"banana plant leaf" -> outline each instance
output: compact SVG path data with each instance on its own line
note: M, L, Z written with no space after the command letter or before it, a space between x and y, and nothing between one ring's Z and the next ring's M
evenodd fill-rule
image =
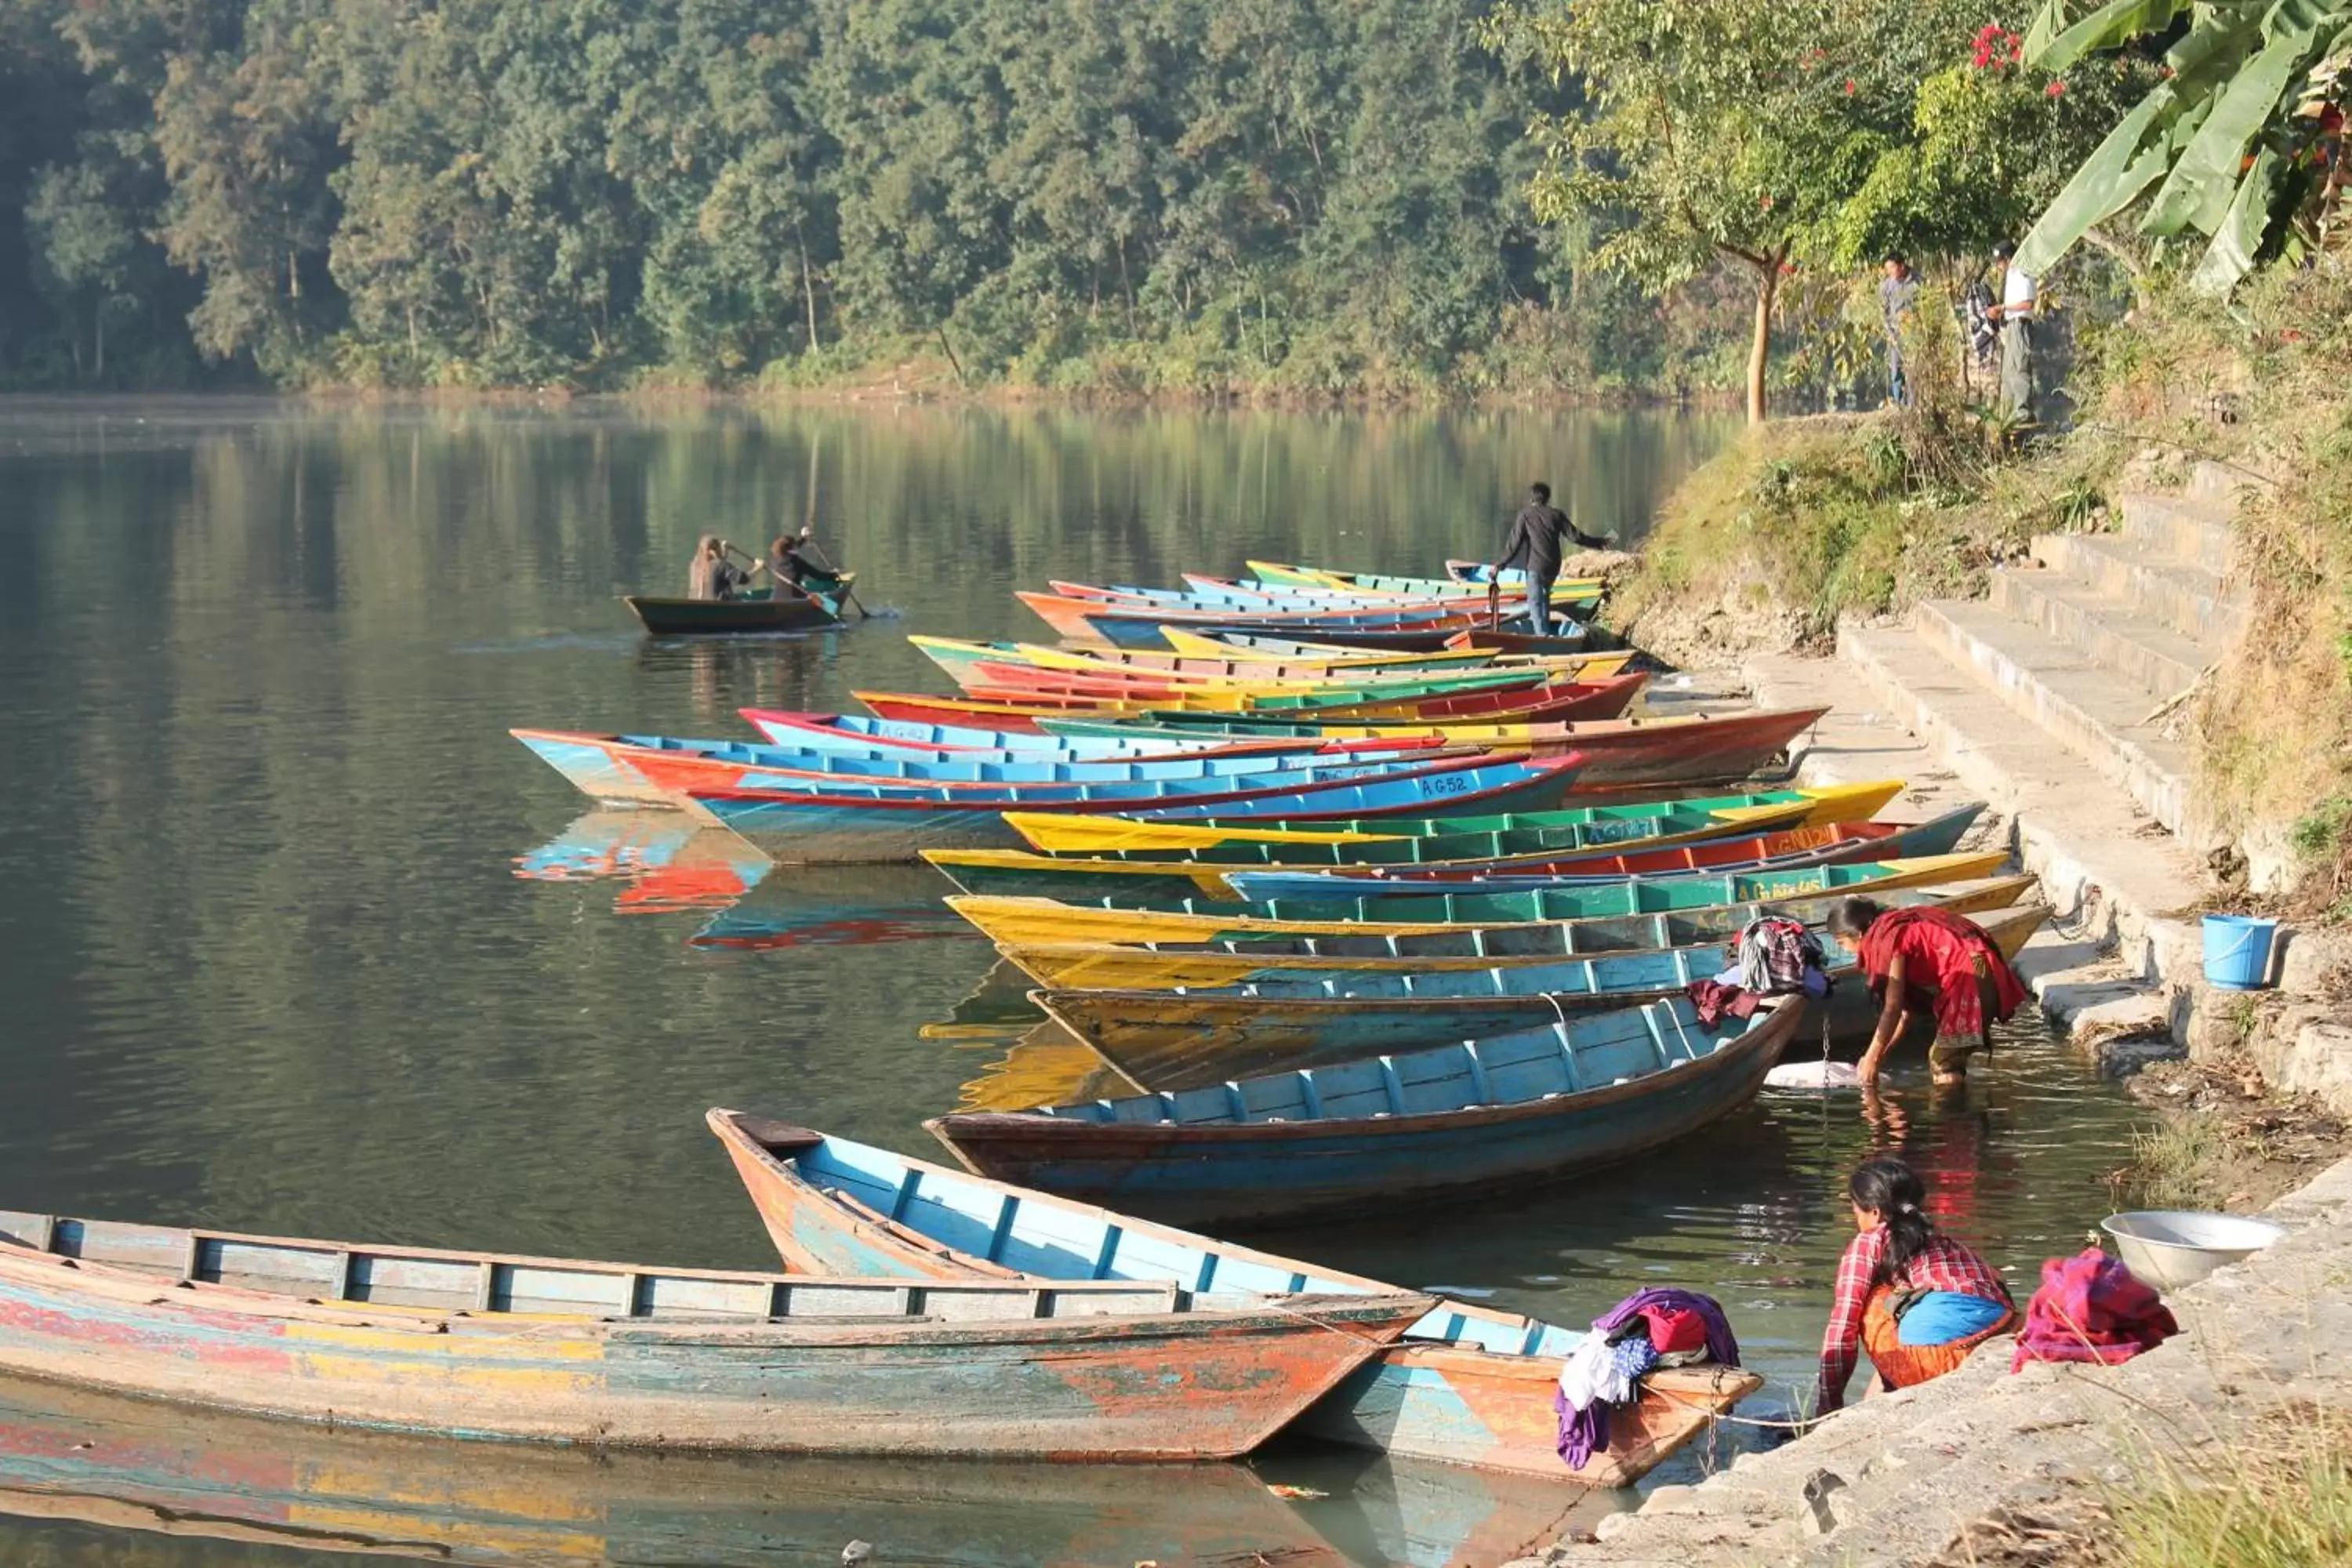
M2177 106L2173 89L2169 83L2156 88L2125 118L2075 173L2020 245L2012 264L2031 276L2040 277L2093 226L2123 209L2162 174L2168 159L2162 142L2142 153L2142 144L2152 128Z
M2252 268L2269 226L2271 205L2283 163L2274 152L2264 147L2242 182L2226 216L2190 279L2192 290L2212 297L2226 296Z
M2163 30L2181 12L2189 8L2189 0L2110 0L2071 26L2065 25L2065 0L2049 0L2030 26L2023 43L2024 58L2037 68L2057 74L2062 73L2090 50L2117 47L2140 35Z
M2172 237L2191 226L2210 236L2222 226L2241 182L2240 174L2246 149L2272 116L2312 49L2315 35L2307 28L2274 39L2232 77L2195 136L2175 162L2141 225L2144 234Z

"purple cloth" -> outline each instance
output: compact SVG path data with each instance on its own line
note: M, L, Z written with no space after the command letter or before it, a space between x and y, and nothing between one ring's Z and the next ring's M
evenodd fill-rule
M1706 1345L1710 1360L1733 1368L1740 1364L1738 1342L1718 1303L1709 1296L1672 1288L1645 1288L1622 1300L1593 1322L1592 1331L1605 1338L1638 1320L1643 1310L1649 1307L1686 1310L1697 1313L1706 1324ZM1564 1394L1555 1390L1555 1409L1559 1418L1558 1453L1571 1468L1582 1468L1609 1441L1607 1405L1597 1402L1581 1412L1570 1405Z

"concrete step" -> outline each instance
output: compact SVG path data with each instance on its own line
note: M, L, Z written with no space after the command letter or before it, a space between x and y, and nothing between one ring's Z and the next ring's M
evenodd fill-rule
M2090 944L2084 954L2112 944L2126 975L2151 981L2189 981L2201 968L2200 937L2195 924L2171 916L2200 896L2204 870L2199 855L2137 811L2130 797L2091 778L2086 762L2034 725L2021 723L2016 710L1966 667L1912 627L1848 625L1841 629L1839 653L1879 711L1855 714L1849 722L1866 726L1889 721L1916 736L1969 795L1988 800L2015 821L2016 851L2022 868L2042 878L2045 896L2074 929L2071 939ZM1808 688L1782 679L1769 688L1772 700L1788 700ZM1871 755L1854 760L1885 773L1894 759Z
M2124 537L2150 554L2193 566L2225 578L2233 571L2235 541L2229 512L2186 496L2163 495L2126 489L2119 498Z
M2106 535L2053 534L2035 537L2031 547L2034 558L2053 570L2072 574L2129 605L2133 611L2218 650L2232 647L2244 632L2249 614L2246 603L2219 574L2180 561L2150 559L2127 541Z
M2188 748L2141 723L2152 705L2143 692L2119 688L2113 670L2100 667L2082 649L1985 604L1943 600L1916 606L1914 626L1923 639L1977 677L2003 701L2077 753L2092 771L2128 794L2146 813L2175 834L2183 833L2189 813L2193 767Z
M2059 641L2072 645L2095 663L2119 672L2157 700L2170 698L2188 689L2217 657L2210 648L2162 624L2137 614L2077 579L2044 569L2013 566L1991 574L1988 605L2012 618L2037 626Z

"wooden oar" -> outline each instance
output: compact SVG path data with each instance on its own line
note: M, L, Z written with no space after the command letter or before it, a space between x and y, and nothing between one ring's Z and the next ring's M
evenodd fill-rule
M811 534L804 542L804 548L815 554L824 569L839 578L843 574ZM858 610L861 619L871 618L871 614L856 596L854 585L845 584L843 592L848 602Z

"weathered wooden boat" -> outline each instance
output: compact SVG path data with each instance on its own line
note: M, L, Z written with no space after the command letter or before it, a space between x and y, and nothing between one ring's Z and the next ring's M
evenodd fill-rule
M1188 711L1318 715L1327 710L1412 701L1419 714L1431 701L1487 696L1490 705L1522 710L1574 700L1576 714L1594 718L1616 717L1648 679L1643 673L1589 682L1528 665L1443 673L1409 671L1377 677L1360 675L1288 682L1212 681L1167 672L1114 668L1087 671L983 659L974 668L975 682L965 690L981 695L1032 694L1159 703Z
M1235 869L1225 875L1226 884L1241 901L1264 903L1284 899L1344 898L1376 887L1383 889L1489 893L1534 892L1627 880L1638 882L1696 874L1754 874L1811 866L1887 860L1951 853L1985 807L1977 801L1918 823L1865 822L1779 829L1760 835L1561 858L1541 852L1528 857L1383 868L1361 875L1348 868Z
M1761 835L1700 816L1654 817L1664 830L1653 838L1591 848L1545 847L1482 858L1415 860L1395 853L1373 862L1370 855L1383 848L1476 847L1479 841L1436 837L1312 847L1323 852L1366 851L1367 862L1295 866L1248 852L1293 847L1280 845L1236 846L1181 860L1038 855L1018 851L932 851L925 858L967 894L1111 900L1124 907L1155 907L1193 897L1238 902L1276 897L1341 897L1391 888L1484 892L1537 890L1549 887L1700 872L1722 873L1949 852L1982 808L1977 805L1918 824L1843 822L1820 826L1776 826ZM1790 818L1803 815L1805 806L1784 807Z
M1340 971L1316 978L1280 978L1221 988L1165 990L1041 989L1031 999L1141 1089L1190 1089L1236 1079L1328 1065L1526 1028L1555 1017L1668 1000L1697 980L1713 978L1731 961L1724 944L1643 951L1548 964L1391 973ZM1860 981L1852 951L1832 940L1824 942L1834 987L1806 1032L1842 1047L1867 1043L1879 1010ZM1990 914L1982 923L2005 955L2012 958L2051 913L2045 905Z
M1102 647L1076 648L1012 641L977 642L910 634L907 640L961 687L980 681L975 670L982 662L1013 662L1060 669L1156 671L1208 682L1273 683L1319 681L1380 673L1460 671L1495 668L1499 655L1476 649L1445 650L1431 653L1392 652L1284 659L1239 658L1231 651L1199 655Z
M1318 568L1291 563L1253 560L1244 563L1255 581L1271 585L1291 585L1307 588L1327 587L1368 595L1442 597L1461 594L1484 595L1487 583L1454 577L1426 578ZM1597 602L1605 590L1605 581L1599 577L1561 577L1553 584L1551 602ZM1525 573L1513 569L1504 573L1506 585L1525 588Z
M1172 1286L969 1280L904 1284L373 1247L0 1212L0 1370L196 1405L452 1436L708 1449L1132 1459L1228 1458L1252 1449L1430 1310L1428 1297L1314 1297L1205 1310Z
M1901 780L1885 780L1849 785L1812 786L1562 808L1559 811L1470 817L1397 818L1326 827L1211 822L1179 824L1132 822L1113 816L1081 820L1050 816L1013 819L1037 851L1142 860L1221 858L1214 851L1265 847L1277 864L1381 863L1392 855L1407 861L1471 858L1475 852L1511 853L1523 847L1637 847L1657 839L1654 825L1661 817L1701 817L1729 832L1871 819L1906 787ZM1394 842L1408 838L1446 841L1444 853L1416 854ZM1533 842L1515 837L1523 834L1542 836Z
M1087 785L1048 801L925 785L886 789L866 784L815 784L804 789L696 794L690 797L716 820L752 839L772 858L789 863L912 861L926 848L1013 847L1019 839L1003 819L1005 810L1119 811L1149 817L1225 814L1260 809L1291 817L1357 817L1388 812L1420 813L1433 801L1528 805L1559 801L1574 779L1580 763L1573 755L1555 761L1495 762L1456 757L1435 760L1360 779L1336 779L1289 789L1243 790L1219 794L1185 793L1172 781L1160 783L1157 803L1138 802L1131 795L1087 796Z
M1780 903L1818 896L1877 895L1881 890L1959 881L1993 875L2006 856L1996 853L1939 856L1880 864L1826 866L1744 876L1688 878L1548 892L1461 896L1399 894L1286 905L1180 910L1139 910L1038 899L950 898L949 904L1002 946L1077 941L1139 942L1210 942L1252 938L1444 933L1452 927L1537 924L1688 911L1712 907Z
M645 806L688 806L688 792L798 788L809 781L841 784L934 785L946 790L1017 791L1037 800L1131 794L1141 802L1159 797L1160 784L1176 793L1292 787L1328 779L1367 777L1442 753L1427 750L1386 753L1331 752L1189 753L1162 758L1068 761L1042 756L1004 762L958 755L934 759L881 748L869 754L759 745L729 741L517 729L509 733L593 800Z
M1392 1288L1373 1281L734 1111L714 1109L708 1116L788 1268L917 1279L1023 1277L1178 1282L1213 1300L1252 1301L1297 1293L1391 1295ZM1713 1365L1656 1374L1606 1449L1575 1471L1559 1459L1551 1396L1564 1358L1584 1334L1475 1304L1445 1301L1307 1412L1298 1429L1330 1440L1410 1456L1610 1487L1630 1485L1761 1384L1752 1373Z
M1185 656L1281 659L1466 650L1488 653L1501 661L1535 658L1553 667L1583 671L1592 678L1623 670L1640 656L1595 626L1580 622L1560 636L1549 638L1482 627L1435 640L1408 636L1402 647L1381 643L1377 633L1338 640L1307 640L1239 629L1202 632L1171 626L1163 631L1165 647Z
M843 602L856 576L854 573L842 575L843 596L824 596L793 594L778 600L762 589L741 598L719 601L631 595L624 600L652 636L667 636L798 632L839 626Z
M1686 1000L1677 999L1396 1057L1229 1082L1209 1089L1053 1107L1028 1113L956 1113L925 1123L974 1173L1180 1224L1292 1220L1373 1202L1386 1205L1549 1179L1643 1154L1695 1131L1751 1099L1807 1013L1803 1006L1769 1004L1748 1020L1726 1019L1713 1034L1700 1028Z
M0 1515L33 1522L32 1563L57 1525L79 1524L114 1531L97 1551L106 1563L318 1568L335 1560L413 1560L509 1568L835 1568L846 1541L874 1537L877 1562L937 1568L1090 1568L1147 1557L1168 1563L1276 1563L1301 1568L1346 1568L1308 1511L1276 1494L1267 1483L1302 1471L1284 1458L1261 1474L1237 1464L1100 1466L806 1456L669 1453L520 1444L459 1444L408 1434L301 1426L226 1412L180 1409L89 1389L0 1380ZM1536 1482L1408 1462L1408 1484L1449 1483L1465 1500L1453 1541L1442 1519L1423 1516L1446 1562L1500 1530L1516 1544L1559 1512L1535 1506ZM1387 1519L1365 1521L1405 1545Z
M1364 742L1312 741L1279 737L1236 741L1229 737L1181 737L1167 741L1108 736L1076 737L880 719L868 715L744 708L738 712L771 743L794 748L865 754L880 750L948 758L963 757L1010 761L1038 757L1084 760L1265 753L1277 752L1328 752L1365 748Z
M1768 765L1827 711L1824 708L1654 719L1620 719L1570 723L1427 721L1407 719L1369 723L1334 718L1315 725L1270 721L1259 722L1231 715L1168 714L1150 720L1043 715L1034 720L1040 728L1056 734L1172 738L1213 732L1234 740L1276 736L1331 741L1411 737L1499 751L1524 750L1538 754L1570 748L1588 757L1587 786L1692 784L1743 779Z
M1407 734L1425 735L1430 726L1486 723L1553 725L1621 709L1632 690L1612 682L1549 684L1398 699L1355 691L1341 702L1301 707L1285 699L1265 700L1277 706L1244 710L1230 705L1244 699L1139 696L1125 698L1000 687L978 687L954 699L919 693L857 691L852 694L877 716L902 721L1013 730L1065 721L1137 725L1139 735L1196 720L1265 725L1257 731L1225 734L1228 741L1272 738L1313 739L1316 726L1398 726ZM1566 749L1566 738L1548 735L1549 749Z
M1214 986L1370 972L1387 974L1485 970L1625 952L1727 943L1761 913L1780 913L1819 926L1844 893L1670 913L1579 921L1417 928L1400 934L1356 928L1324 935L1258 935L1215 941L1088 941L1082 933L1062 941L1039 931L1022 942L999 943L999 952L1043 986L1163 989L1174 986ZM1875 889L1869 896L1892 908L1928 903L1972 917L2011 908L2037 885L2030 875L1968 882Z
M1245 615L1335 611L1390 616L1485 606L1483 591L1449 584L1439 592L1417 597L1330 587L1308 587L1243 583L1235 579L1184 573L1187 587L1180 589L1093 584L1049 579L1047 588L1059 597L1132 607L1217 612L1230 609ZM1599 588L1590 582L1570 580L1555 586L1555 602L1564 605L1598 601Z

